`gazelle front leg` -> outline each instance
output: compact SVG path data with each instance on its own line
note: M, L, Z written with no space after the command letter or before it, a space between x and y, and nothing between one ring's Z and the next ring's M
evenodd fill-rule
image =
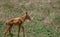
M17 27L19 27L18 32L18 37L19 37L20 31L20 26Z
M22 27L23 33L23 37L25 37L25 31L23 25Z

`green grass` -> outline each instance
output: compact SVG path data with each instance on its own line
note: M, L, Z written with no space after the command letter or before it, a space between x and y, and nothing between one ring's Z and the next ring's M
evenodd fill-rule
M3 33L6 27L4 24L4 23L8 18L14 18L14 17L18 17L21 16L23 11L27 11L29 15L31 11L33 13L30 15L32 17L34 16L33 20L29 22L27 22L25 21L25 23L23 25L25 27L25 35L26 35L26 37L60 37L60 9L59 8L60 8L60 3L59 2L60 2L60 0L57 0L56 2L54 2L55 0L51 1L51 3L48 2L42 2L40 1L40 2L37 2L37 0L35 0L35 1L31 0L32 1L32 3L30 1L29 2L27 2L28 0L16 0L16 1L14 0L13 1L12 0L10 1L10 0L7 1L7 0L6 1L4 0L2 1L0 0L1 3L0 3L0 37L3 37L4 34ZM13 27L12 32L13 33L13 37L19 37L17 36L18 27L16 26ZM20 37L23 37L22 29L21 28ZM6 37L10 37L10 35L7 33ZM51 19L52 21L50 21ZM48 22L50 22L49 24ZM47 21L47 24L46 21ZM22 10L22 9L24 9ZM46 20L46 19L48 19ZM46 0L45 0L46 1ZM25 2L24 2L25 1ZM30 3L29 2L30 2ZM45 21L45 22L44 21Z

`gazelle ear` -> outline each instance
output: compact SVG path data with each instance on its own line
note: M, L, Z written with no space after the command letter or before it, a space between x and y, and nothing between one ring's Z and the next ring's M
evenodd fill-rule
M22 14L27 14L27 12L23 12Z
M26 13L27 15L27 12Z

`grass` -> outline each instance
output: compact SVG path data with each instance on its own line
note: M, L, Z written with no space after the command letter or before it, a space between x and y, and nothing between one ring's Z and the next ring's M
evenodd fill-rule
M3 0L3 1L0 0L1 4L0 2L0 37L3 37L3 33L6 27L4 24L4 23L8 18L12 18L21 16L23 11L26 11L30 14L31 11L33 13L29 16L33 17L34 16L33 20L29 22L25 21L26 22L22 25L25 27L25 31L26 37L60 37L60 8L59 10L60 6L59 3L60 5L59 1L60 3L60 0L56 0L56 3L55 1L54 3L55 0L51 1L51 3L46 1L46 0L44 1L46 2L42 2L39 0L39 2L37 2L38 0L33 1L35 0L30 0L28 1L30 2L26 2L29 0L19 0L15 1L16 0L11 1L13 0L7 0L9 1L5 0L7 1ZM13 33L13 37L17 37L17 35L18 27L16 26L17 27L13 27L12 31ZM21 29L20 36L20 37L24 37L23 36L22 34L23 34ZM10 37L7 33L6 37ZM23 9L23 10L22 11L22 9ZM44 23L44 21L45 21L45 22Z

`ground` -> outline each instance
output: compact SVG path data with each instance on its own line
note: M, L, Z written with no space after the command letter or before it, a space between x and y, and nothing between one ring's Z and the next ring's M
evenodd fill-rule
M3 37L3 33L6 27L4 23L7 19L11 18L18 17L22 16L22 13L26 11L27 11L29 15L31 13L30 17L34 19L33 20L29 22L25 21L23 25L25 27L25 31L26 37L60 37L60 0L0 0L0 37ZM13 36L13 37L17 37L17 35L18 27L16 26L14 26L12 30ZM21 28L20 37L23 37L22 33L23 35L22 30ZM10 37L8 34L8 32L6 36L6 37Z

